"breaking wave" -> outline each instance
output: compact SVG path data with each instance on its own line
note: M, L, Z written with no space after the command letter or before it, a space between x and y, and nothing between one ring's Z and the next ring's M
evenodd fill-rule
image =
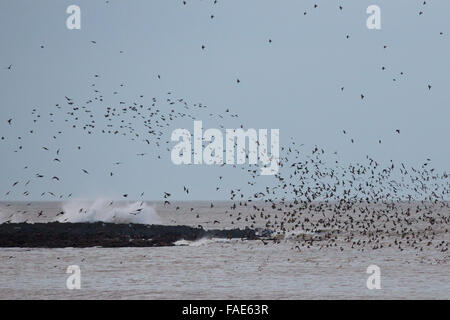
M196 240L192 241L184 240L179 240L175 242L174 243L175 246L190 246L195 247L202 246L214 243L228 243L232 241L230 239L218 238L203 238Z
M161 220L154 208L143 201L123 202L117 202L101 198L94 201L85 201L75 200L64 203L62 208L63 214L55 218L55 221L62 222L69 222L73 223L80 222L97 222L120 223L151 224L160 224Z

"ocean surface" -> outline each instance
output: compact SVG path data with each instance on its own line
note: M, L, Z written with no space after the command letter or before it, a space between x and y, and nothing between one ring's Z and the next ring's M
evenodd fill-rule
M0 299L450 299L450 257L448 251L443 251L431 246L422 251L406 246L402 250L387 246L374 250L369 247L351 248L349 243L340 238L336 240L336 246L306 245L304 240L287 236L279 241L251 241L216 239L204 239L194 242L181 241L172 247L138 248L64 248L57 249L31 248L0 248ZM159 202L145 204L143 221L167 224L201 225L205 228L229 228L246 225L243 218L237 223L226 213L230 203L220 203L211 208L209 202L176 203L166 206ZM68 213L75 204L43 202L39 203L0 203L1 222L8 220L12 222L41 222L67 219L67 215L57 216L63 207ZM66 286L67 268L72 265L80 266L81 273L81 289L69 290ZM85 219L110 221L112 216L104 213L106 200L84 205L90 207L90 216ZM366 271L371 264L380 267L381 289L368 289L366 283L370 275ZM433 243L449 242L448 225L436 227ZM125 211L136 205L132 203L123 203L111 211L121 222L125 222ZM386 243L396 241L386 236ZM253 213L249 208L242 216ZM264 218L258 224L264 228Z

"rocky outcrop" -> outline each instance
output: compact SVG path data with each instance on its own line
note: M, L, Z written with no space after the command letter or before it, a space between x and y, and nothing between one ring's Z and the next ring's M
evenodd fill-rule
M209 230L187 226L148 225L138 224L118 224L98 222L94 223L63 223L54 222L50 223L14 223L0 224L0 247L39 247L50 248L73 247L91 247L95 246L108 247L139 247L170 246L179 240L185 240L192 241L204 238L216 238L259 239L260 234L251 229Z

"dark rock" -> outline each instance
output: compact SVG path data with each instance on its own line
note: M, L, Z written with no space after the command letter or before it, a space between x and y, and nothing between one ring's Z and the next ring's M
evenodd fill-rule
M211 230L186 226L147 225L139 224L118 224L97 222L95 223L63 223L53 222L51 223L37 223L33 224L25 223L14 223L0 224L0 247L44 247L48 248L67 247L91 247L95 246L108 247L141 247L164 246L172 246L176 241L184 239L190 241L198 240L204 238L220 238L257 239L261 236L251 229Z

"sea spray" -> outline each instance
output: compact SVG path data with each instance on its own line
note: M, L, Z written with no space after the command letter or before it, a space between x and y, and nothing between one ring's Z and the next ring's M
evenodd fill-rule
M26 222L29 217L23 212L18 212L17 208L13 207L9 207L1 206L0 209L0 224L8 222L9 223L17 223Z
M100 198L94 201L74 200L63 203L62 211L65 213L55 218L55 221L62 222L97 222L124 223L147 224L160 224L161 222L160 218L157 214L153 207L144 202L139 201L127 202L122 201L118 202L102 198Z

